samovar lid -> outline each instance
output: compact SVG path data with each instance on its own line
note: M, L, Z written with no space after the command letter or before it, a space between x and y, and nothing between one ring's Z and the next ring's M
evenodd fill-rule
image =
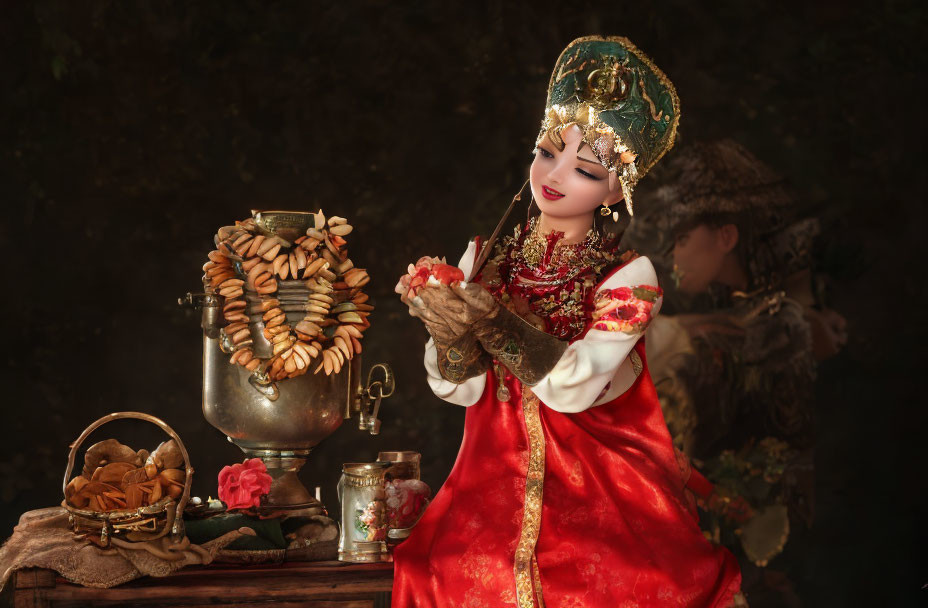
M269 234L274 234L288 241L292 242L306 234L306 230L315 226L314 213L304 211L260 210L252 210L253 218L258 226Z

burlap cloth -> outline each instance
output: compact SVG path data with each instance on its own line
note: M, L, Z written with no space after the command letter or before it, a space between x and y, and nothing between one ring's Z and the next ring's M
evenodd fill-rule
M12 573L22 568L42 568L54 570L70 581L88 587L109 588L145 576L165 577L185 566L210 563L221 548L244 536L255 534L251 529L241 528L201 545L190 544L186 537L183 543L170 547L167 538L145 543L133 543L134 548L113 547L102 549L85 540L76 540L68 526L68 512L60 506L25 512L22 516L12 535L0 549L0 592L4 588ZM157 553L163 553L167 547L175 560L162 559L145 548L146 543Z

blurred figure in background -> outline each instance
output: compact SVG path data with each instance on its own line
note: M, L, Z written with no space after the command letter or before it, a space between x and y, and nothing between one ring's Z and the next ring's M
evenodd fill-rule
M651 257L666 277L665 311L647 331L647 353L664 414L675 443L714 486L712 493L700 498L701 525L709 537L730 547L739 557L744 578L744 590L752 607L801 605L788 574L790 550L812 524L814 508L813 488L814 388L817 362L838 352L846 342L845 319L824 305L825 280L812 272L812 247L820 226L815 218L800 218L797 197L783 179L734 140L689 145L669 155L666 168L653 180L645 215L636 215L625 236L626 244Z

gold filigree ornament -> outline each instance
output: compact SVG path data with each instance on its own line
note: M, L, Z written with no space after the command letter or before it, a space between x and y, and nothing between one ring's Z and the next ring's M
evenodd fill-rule
M547 265L557 276L557 284L563 283L572 278L580 271L587 267L597 264L601 265L603 256L600 252L602 244L602 235L592 227L585 235L583 240L577 243L566 243L561 239L557 240L553 248L551 258ZM516 254L516 258L524 263L537 269L542 263L548 248L548 240L538 227L538 217L529 218L528 235L525 239L521 248ZM570 266L570 272L565 276L560 276L559 271L563 265Z
M600 107L606 107L625 99L631 86L629 78L629 70L614 57L602 57L599 63L602 66L588 73L586 86L581 97L586 101Z

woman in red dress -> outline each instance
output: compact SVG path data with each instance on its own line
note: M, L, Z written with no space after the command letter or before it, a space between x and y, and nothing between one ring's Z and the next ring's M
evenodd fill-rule
M698 529L696 512L685 491L688 470L673 449L646 363L643 333L661 306L662 295L651 261L630 251L620 255L617 242L594 225L595 209L612 216L612 206L624 199L630 213L633 184L673 145L680 109L672 83L627 39L592 37L575 40L560 56L551 79L546 113L531 170L531 189L540 213L499 243L483 267L479 239L471 242L459 265L470 282L422 286L415 294L403 280L397 289L432 335L424 355L429 384L439 397L467 408L463 441L451 474L407 540L395 550L394 607L636 607L744 605L737 562L727 550L711 545Z

